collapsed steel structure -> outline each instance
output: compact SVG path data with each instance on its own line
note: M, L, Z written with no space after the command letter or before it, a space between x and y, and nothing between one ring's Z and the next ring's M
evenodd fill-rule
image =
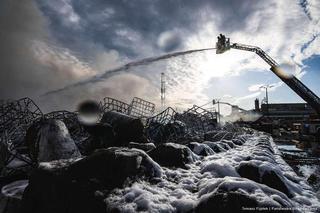
M104 111L114 111L142 119L145 121L145 131L147 136L152 140L160 143L166 141L175 142L181 138L192 137L203 137L206 132L213 129L217 121L217 113L215 112L209 111L201 107L195 105L191 108L182 113L176 112L173 108L169 107L163 111L155 115L154 116L155 104L136 97L132 101L130 105L126 103L109 97L107 97L100 103Z
M200 140L204 138L205 133L212 130L216 127L217 121L217 113L215 112L209 111L198 106L194 105L193 107L181 113L176 112L175 110L170 107L158 114L154 116L147 119L146 131L148 136L155 141L160 143L167 142L175 142L179 141L181 144L181 141L188 139Z
M24 143L26 132L29 126L36 120L42 117L43 114L38 106L29 98L23 98L16 101L2 101L2 104L0 106L0 135L1 133L0 142L0 156L1 158L0 163L2 167L7 167L7 173L11 171L10 167L10 163L16 158L25 163L27 163L20 166L23 167L32 163L28 157L27 157L25 148Z
M105 97L102 102L100 102L101 107L103 111L114 111L122 113L133 117L142 118L147 118L153 115L155 110L155 104L142 99L137 97L134 97L131 103L132 104L128 104L119 100L113 98L107 97Z
M182 113L178 113L174 109L170 107L155 115L155 104L137 97L134 98L130 104L124 102L110 97L106 97L99 103L103 112L114 111L122 113L143 120L145 125L145 132L147 137L151 140L157 143L170 142L176 142L185 138L204 138L205 133L214 129L216 123L217 113L209 111L198 106L194 106ZM76 143L80 143L90 136L85 130L78 120L77 112L61 111L55 111L45 114L41 110L30 98L24 98L14 101L1 101L0 110L0 152L1 156L0 163L0 168L7 166L16 158L26 163L24 166L32 166L32 162L29 157L25 141L26 131L32 124L37 122L42 119L55 119L62 120L65 124Z

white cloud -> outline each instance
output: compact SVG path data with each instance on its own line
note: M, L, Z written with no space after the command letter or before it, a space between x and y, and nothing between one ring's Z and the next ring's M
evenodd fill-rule
M312 18L312 20L309 19L304 10L299 3L288 0L278 1L274 0L261 4L254 9L245 20L244 28L232 31L226 36L230 36L232 42L237 42L246 44L259 46L278 62L285 71L300 78L306 73L303 70L303 60L319 52L318 50L320 37L314 37L320 33L318 24L317 11L314 9L319 6L319 2L311 1L307 1L307 10ZM168 105L183 106L187 107L193 104L203 104L211 99L203 90L209 86L209 82L212 77L220 78L242 74L249 71L255 71L270 72L269 67L260 57L253 53L236 50L232 50L220 55L216 55L213 51L209 51L175 59L166 61L157 65L139 68L140 74L145 74L154 85L158 85L159 77L159 72L165 71L168 76L167 101ZM222 21L221 14L208 10L204 11L201 18L202 26L198 31L192 34L185 34L182 40L182 45L187 49L195 49L215 46L216 37L223 29L217 24ZM127 38L124 42L136 50L140 51L141 55L150 56L158 53L150 41L145 40L143 35L131 28L127 28L116 31L117 35ZM156 41L156 46L162 49L170 49L171 46L179 45L180 39L179 28L161 33ZM240 97L234 97L237 104L243 104L260 95L259 87L263 84L257 84L249 87L248 90L254 93ZM265 84L273 85L270 91L274 91L284 83L280 82L270 82L266 79ZM102 67L109 63L101 63ZM158 91L155 92L154 96L158 96ZM232 17L234 22L238 17ZM214 94L214 96L221 96L221 94ZM239 23L243 21L238 20Z
M275 91L277 88L282 86L283 84L284 86L284 82L280 81L279 82L270 84L269 86L271 86L268 91Z
M169 30L171 31L166 31L161 33L158 38L157 43L158 47L163 50L167 51L171 51L178 48L181 44L181 40L180 36L181 36L179 32L176 30Z
M313 8L319 8L320 1L308 1L309 5L312 5L313 15L314 20L309 20L298 2L288 1L268 1L268 4L264 4L249 16L246 27L240 31L234 31L227 35L231 37L231 42L237 42L246 44L259 46L264 50L282 66L288 73L296 76L300 78L307 73L303 69L303 60L314 54L319 54L320 36L316 37L301 53L301 49L314 38L314 35L320 33L319 21L318 12ZM183 83L188 85L187 87L193 88L193 92L187 97L191 98L203 92L202 88L207 86L209 78L216 77L223 77L235 75L240 75L251 70L258 70L270 72L269 67L261 58L253 53L249 53L237 50L231 50L221 55L216 55L210 51L195 58L198 60L191 60L190 65L183 68L194 74L188 75ZM215 21L209 21L203 25L203 29L187 39L186 44L190 49L195 48L206 47L211 44L213 47L217 35L219 34L219 30L216 26ZM252 99L260 95L260 91L237 99L237 103L242 104L246 104L248 99ZM283 81L275 83L266 81L265 83L274 85L269 91L274 91L279 87L283 85ZM258 87L263 84L256 84L248 88L251 92L258 91ZM194 62L198 66L193 66ZM177 71L175 75L179 75Z
M115 29L114 34L121 39L112 39L112 44L131 49L139 53L139 57L144 56L148 57L160 54L162 50L175 45L188 49L215 47L216 37L220 32L228 32L227 36L231 38L231 42L236 42L259 46L287 70L293 70L290 72L300 78L306 73L304 69L303 60L315 54L319 54L320 39L319 18L319 1L308 0L304 9L300 6L298 1L284 0L280 1L272 0L260 4L251 11L245 19L238 19L237 14L229 14L233 29L229 26L221 26L221 23L228 24L223 13L210 8L202 9L200 16L189 14L199 19L195 21L200 27L189 29L174 28L166 29L153 37L148 37L132 26L126 26ZM240 76L244 73L251 71L270 72L268 65L254 53L237 50L232 50L217 56L214 51L208 51L145 66L133 70L148 81L153 89L145 92L155 100L159 100L160 72L165 72L168 77L167 82L167 104L181 107L196 104L200 105L209 101L212 97L205 93L204 89L208 88L212 78L217 79L232 76ZM84 60L75 53L66 48L57 48L43 45L35 51L38 62L43 65L54 67L57 72L62 72L72 76L71 80L61 82L65 85L69 83L118 66L129 60L122 55L120 50L109 49L102 45L88 40L88 46L92 45L96 49L88 53L92 56L92 61ZM60 15L64 25L72 28L81 26L82 18L73 8L70 0L47 1L51 9ZM101 12L88 14L89 18L97 20L102 25L118 24L104 21L116 15L118 10L111 8L106 9ZM239 104L245 104L260 94L257 88L262 84L257 84L249 86L248 91L254 93L240 97L232 97ZM269 91L273 91L284 83L280 82L274 83L266 78L264 84L271 84L275 86ZM112 84L117 91L120 84ZM99 85L90 85L93 91ZM212 94L216 97L221 97L223 94ZM233 1L237 4L241 4L241 1ZM236 28L238 23L243 28ZM157 8L151 7L158 13ZM139 90L138 94L144 94ZM143 89L150 89L148 86ZM309 14L309 18L305 11Z
M224 94L222 97L222 98L229 99L233 98L233 96L229 94Z
M237 98L236 103L239 103L241 101L250 99L258 97L261 93L262 92L256 92L242 97Z
M263 84L256 84L252 85L248 87L248 91L253 92L255 92L261 90L261 87L265 85Z
M32 47L35 59L41 64L48 67L54 71L56 75L62 75L68 79L72 79L73 81L80 80L93 75L97 73L96 71L91 68L89 64L82 61L73 53L68 49L50 45L41 41L34 41Z
M80 17L74 10L71 4L71 0L62 0L58 1L48 1L47 3L51 8L53 10L61 16L62 17L60 17L64 24L69 27L79 27L80 21Z

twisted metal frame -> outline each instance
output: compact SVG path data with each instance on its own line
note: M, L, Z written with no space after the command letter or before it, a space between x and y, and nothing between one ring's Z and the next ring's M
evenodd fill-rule
M28 156L25 145L24 141L27 129L34 121L44 116L40 109L31 99L26 97L15 101L1 101L0 110L0 135L1 133L0 141L1 165L9 173L16 169L8 168L10 164L15 158L26 163L27 167L28 166L32 165L32 162Z
M119 100L109 97L105 97L102 102L100 102L101 107L103 111L107 112L108 111L114 111L118 112L135 117L140 118L144 118L144 119L148 118L153 115L155 108L155 104L153 103L137 97L134 97L131 103L132 104L128 104Z
M147 118L153 115L153 114L155 110L155 104L151 102L149 102L140 98L136 97L134 97L132 101L130 106L130 110L129 115L136 117L142 117Z
M105 97L102 102L100 102L101 107L103 111L114 111L129 115L130 110L130 105L126 103L110 97Z
M203 138L206 133L214 129L217 117L216 112L207 110L201 107L195 105L191 108L182 113L177 113L173 108L169 107L158 114L154 115L155 108L155 104L142 99L135 97L130 104L121 101L110 97L105 97L100 103L101 107L103 111L116 111L145 120L145 134L152 140L160 142L180 142L181 139L186 138L199 137ZM55 119L62 120L68 129L71 136L78 144L89 136L77 119L77 112L61 111L55 111L45 114L43 114L38 106L30 98L24 98L19 100L6 102L1 100L0 111L0 131L1 135L0 140L0 147L1 161L8 165L14 158L27 162L28 164L32 163L30 158L26 157L25 152L23 149L25 145L24 140L26 133L28 127L41 119ZM226 139L234 137L227 129L214 136L218 140Z
M19 126L28 126L36 119L42 116L43 114L38 106L29 98L23 98L16 101L11 101L7 102L3 101L1 102L5 102L0 106L0 133L2 133L7 130Z
M169 134L166 133L165 126L166 125L170 123L173 123L175 118L174 117L176 113L176 112L173 108L169 107L168 108L158 114L148 118L146 121L146 125L145 132L148 138L160 142L164 142L167 138L165 137Z
M189 109L182 113L178 113L170 107L156 115L147 119L146 132L149 137L150 138L159 142L176 142L184 138L200 137L203 139L206 132L211 130L215 128L216 118L216 112L212 112L195 105Z

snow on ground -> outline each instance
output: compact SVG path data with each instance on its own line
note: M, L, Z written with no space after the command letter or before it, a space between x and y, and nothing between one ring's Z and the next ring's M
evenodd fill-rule
M294 145L278 145L278 149L282 151L292 151L303 152L303 150L298 148Z
M320 165L299 165L297 166L299 170L299 171L302 175L304 177L307 179L308 178L314 173L315 173L315 172L319 166Z
M161 179L154 182L141 181L135 182L131 185L121 189L115 189L105 200L109 205L119 207L122 212L134 212L138 211L153 212L187 212L193 209L199 202L204 201L212 194L221 191L227 191L238 192L256 200L262 206L274 206L279 207L284 206L293 208L299 212L316 212L320 207L320 203L309 185L293 171L281 157L278 149L271 137L258 133L241 136L246 142L242 145L234 145L232 149L226 142L213 143L207 142L205 148L211 147L212 149L218 146L220 152L216 154L213 150L211 155L204 157L189 165L189 169L177 169L163 168L163 174ZM261 175L269 171L273 171L278 175L290 192L290 196L264 184L240 177L236 169L245 164L249 164L258 167ZM203 146L196 145L195 150L196 153L202 152Z

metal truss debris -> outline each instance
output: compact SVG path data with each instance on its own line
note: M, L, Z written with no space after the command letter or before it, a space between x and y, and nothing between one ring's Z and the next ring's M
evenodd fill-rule
M198 106L194 106L180 114L170 107L158 114L154 115L155 109L155 104L142 99L135 97L130 104L121 101L110 97L106 97L100 102L101 108L104 112L113 111L119 112L134 117L142 119L145 125L145 132L147 137L153 141L158 142L176 142L180 143L187 138L193 138L197 137L203 139L208 132L212 131L215 127L217 115L215 111L209 111ZM0 131L1 135L0 142L0 152L1 156L0 163L0 167L4 167L15 159L26 162L28 165L32 164L25 142L25 137L27 129L33 124L43 119L55 119L62 120L65 124L69 131L71 136L79 145L90 136L79 122L76 112L62 111L55 111L45 114L43 114L38 106L30 98L24 98L16 101L1 101L0 110ZM230 134L225 129L226 134L220 138L221 133L217 134L216 139L230 138Z
M17 127L25 126L29 126L34 120L42 116L43 115L40 109L31 99L27 98L23 98L16 101L3 102L3 103L0 107L0 133L2 133L11 129L13 129Z
M24 98L14 101L8 101L0 100L0 135L0 168L5 168L15 159L25 162L28 165L32 165L32 163L29 156L28 149L25 143L26 130L34 123L35 123L41 119L55 119L62 120L68 129L71 136L75 141L77 143L82 144L80 143L90 136L85 130L83 126L79 123L76 112L62 111L55 111L45 114L43 114L38 106L29 98ZM117 111L134 117L148 119L154 112L156 106L152 103L139 98L135 97L130 104L108 97L105 97L101 103L102 111Z
M214 124L215 126L217 116L216 112L212 112L195 105L194 106L183 113L181 114L176 114L176 119L185 123L188 128L190 134L195 135L203 134L208 131L213 129L212 128Z
M155 110L155 104L151 102L149 102L140 98L134 97L130 105L126 103L109 97L105 97L101 103L101 106L104 111L113 111L120 112L124 114L139 118L147 118L153 115L153 114Z
M167 139L166 136L168 135L166 130L165 127L167 125L174 122L174 117L176 113L176 112L173 108L169 107L167 109L163 111L158 114L147 119L145 131L147 136L153 140L157 141L158 142L163 142Z
M176 142L179 140L183 140L197 137L199 139L203 139L205 133L215 128L216 124L216 119L217 117L216 112L212 112L204 109L196 105L182 113L178 113L171 108L168 108L162 112L157 115L152 117L147 120L147 126L146 131L148 136L154 140L158 142Z
M158 114L147 119L147 126L149 126L155 124L164 125L174 120L174 115L175 117L176 112L173 108L169 107L167 109L163 111Z
M140 98L135 97L132 101L130 107L130 111L129 115L136 117L140 117L147 118L153 115L153 114L155 110L155 104L144 100Z
M109 97L105 97L101 103L100 102L103 111L114 111L129 115L130 110L130 105L124 102Z
M1 163L3 167L7 166L15 159L22 161L28 165L33 164L27 156L26 148L24 142L26 132L29 126L36 120L42 117L43 115L39 107L29 98L23 98L16 101L2 101L0 107L0 135L1 133L0 143ZM6 172L10 172L10 168L8 167Z

